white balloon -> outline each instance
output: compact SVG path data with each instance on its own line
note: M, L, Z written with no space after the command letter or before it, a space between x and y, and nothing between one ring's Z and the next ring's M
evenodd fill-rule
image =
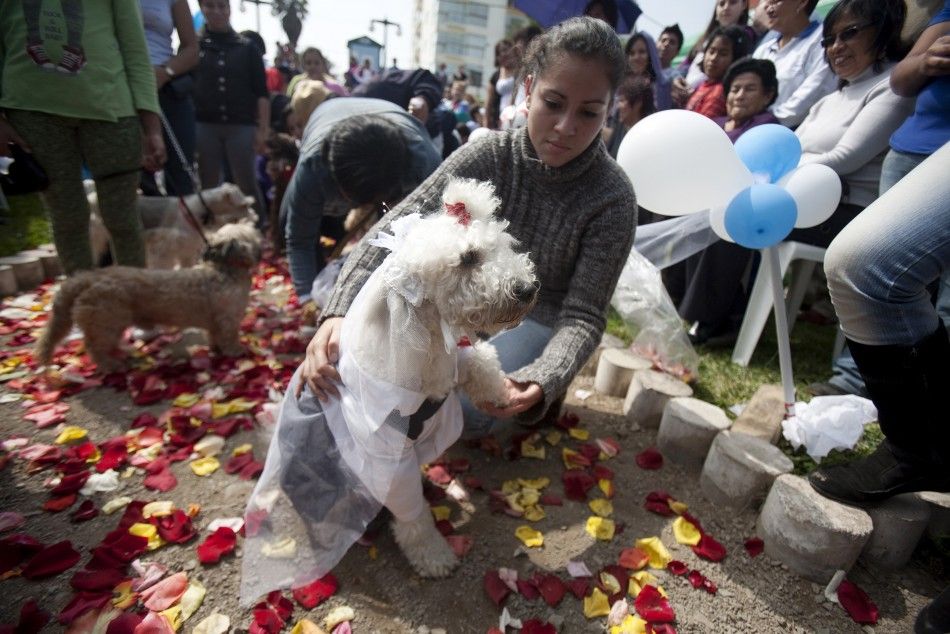
M798 216L795 224L795 228L808 228L822 223L832 215L840 202L842 191L840 178L833 169L823 164L809 163L800 166L780 179L777 184L785 188L796 201L798 208Z
M710 226L716 235L725 241L733 243L735 242L728 233L724 223L726 206L721 206L709 210L710 218Z
M752 184L752 175L737 155L726 133L709 118L694 112L683 110L667 110L650 115L638 123L625 135L617 154L617 161L629 177L636 192L638 205L656 213L672 216L682 215L727 205L737 193Z

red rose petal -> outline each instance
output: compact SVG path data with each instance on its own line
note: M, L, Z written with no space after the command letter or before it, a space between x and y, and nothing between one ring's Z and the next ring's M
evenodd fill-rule
M650 470L656 470L661 468L663 464L663 457L661 453L654 448L649 448L636 455L635 459L637 464L641 469Z
M111 592L113 588L121 582L129 577L117 569L106 569L104 570L82 570L74 574L70 582L73 588L79 591L92 592Z
M706 578L697 570L691 570L688 575L687 578L690 584L695 588L699 588L704 585Z
M22 563L44 548L43 544L30 536L25 534L14 534L0 540L0 574L8 572Z
M176 509L172 514L164 517L157 518L157 530L160 537L165 541L179 544L184 543L192 539L196 534L190 517L180 509Z
M703 558L715 562L720 562L726 555L726 550L719 542L707 534L703 534L700 539L700 542L692 547L693 552Z
M96 517L100 513L91 499L86 499L70 516L70 522L77 523L87 521Z
M336 578L330 573L321 578L316 580L310 584L302 587L293 589L292 594L293 598L303 607L308 610L317 606L327 599L335 594L338 588L338 583Z
M51 498L44 503L42 508L49 512L59 512L71 506L75 503L77 497L77 493L71 493L63 496Z
M667 623L659 624L654 624L648 623L646 627L646 634L677 634L676 629L671 625Z
M523 622L521 630L521 634L557 634L557 630L552 624L535 619L530 619Z
M60 624L67 625L71 623L80 616L91 610L98 610L104 607L112 598L112 592L102 593L77 592L61 611L57 618Z
M204 542L197 547L198 560L203 564L217 563L222 556L233 551L236 544L236 535L232 529L226 526L222 526L206 538Z
M35 599L31 597L21 607L19 620L17 626L0 626L0 631L9 632L13 634L34 634L40 632L50 619L50 614L40 609Z
M499 607L511 592L511 589L501 579L497 570L493 569L485 572L483 579L483 586L490 599Z
M70 540L64 540L41 550L33 556L22 570L22 577L33 580L40 579L56 575L74 566L81 557L80 553L73 548Z
M675 614L667 599L663 597L655 587L651 585L647 585L642 588L635 600L634 606L638 614L646 621L660 623L671 622L675 620Z
M468 535L449 535L444 537L457 557L462 558L470 551L474 544L474 539Z
M591 577L579 577L571 580L567 582L567 586L577 599L583 599L589 592L591 584Z
M95 466L96 470L101 473L111 469L116 470L127 462L128 454L125 444L121 446L111 446L104 450L102 456Z
M544 601L551 607L555 607L560 603L566 592L567 588L563 581L555 575L549 574L542 577L538 585L538 589Z
M764 543L762 539L757 537L749 537L744 543L745 548L750 557L754 558L763 552L764 547Z
M535 600L541 595L536 585L530 580L519 579L516 580L516 584L519 593L527 600Z
M856 623L862 624L875 625L879 617L879 611L877 607L867 594L855 584L846 579L838 586L837 593L838 599L842 606Z
M602 465L598 464L593 466L592 473L593 477L599 480L613 480L615 477L615 473L610 469Z
M110 621L105 634L134 634L137 627L143 620L143 616L129 612L122 612Z
M684 562L676 560L673 560L668 563L667 568L671 574L678 576L682 576L688 572L688 568Z
M452 477L448 470L443 465L434 465L427 470L426 475L429 480L435 484L440 485L447 485L451 482Z
M587 498L587 492L596 484L596 480L589 474L584 471L578 470L567 470L562 475L562 479L565 495L569 500L585 502Z
M551 493L545 493L540 496L539 502L541 505L550 506L563 506L563 501L561 497L555 494Z
M147 609L156 612L162 611L172 606L180 599L187 589L188 583L186 572L180 572L159 581L140 593L140 598Z
M159 471L147 475L143 480L143 485L147 488L163 492L169 491L177 486L177 480L175 476L171 471L166 464L165 468Z
M715 583L710 580L711 579L706 578L703 583L703 588L708 592L714 595L717 593L718 589Z

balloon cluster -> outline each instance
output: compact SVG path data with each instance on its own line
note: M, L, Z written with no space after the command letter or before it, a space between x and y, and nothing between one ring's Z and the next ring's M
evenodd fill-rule
M690 111L670 110L653 114L635 125L623 139L616 159L632 181L640 206L659 214L677 216L709 210L711 228L723 239L756 249L772 246L786 238L793 228L805 228L820 224L833 213L841 198L841 181L832 169L819 163L798 166L801 156L800 142L792 131L778 124L756 126L743 134L734 145L722 129L709 118Z

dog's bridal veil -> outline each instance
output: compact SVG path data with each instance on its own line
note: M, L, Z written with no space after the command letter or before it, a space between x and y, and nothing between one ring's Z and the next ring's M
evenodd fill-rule
M293 395L300 376L299 368L289 385L269 447L265 468L246 508L241 601L246 606L270 590L301 587L330 572L386 504L399 519L411 519L428 511L421 492L420 465L436 458L458 438L462 428L461 411L457 396L453 392L426 422L415 442L407 438L410 418L426 401L412 372L413 356L427 349L429 335L412 316L420 301L418 284L399 270L391 254L371 276L355 299L343 323L339 369L342 378L341 397L323 405L306 389L299 400ZM382 288L386 295L388 328L399 335L370 342L366 326L380 310L371 300ZM362 345L384 348L374 355L392 367L360 368L351 351ZM393 223L394 236L381 235L376 244L395 251L413 219L414 214ZM450 331L443 334L456 354ZM379 376L397 377L398 385Z

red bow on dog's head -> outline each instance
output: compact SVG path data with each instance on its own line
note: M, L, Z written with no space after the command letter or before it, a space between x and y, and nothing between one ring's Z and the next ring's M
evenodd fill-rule
M458 202L456 203L445 203L446 213L451 216L455 217L460 224L467 227L471 221L471 214L466 209L464 202Z

